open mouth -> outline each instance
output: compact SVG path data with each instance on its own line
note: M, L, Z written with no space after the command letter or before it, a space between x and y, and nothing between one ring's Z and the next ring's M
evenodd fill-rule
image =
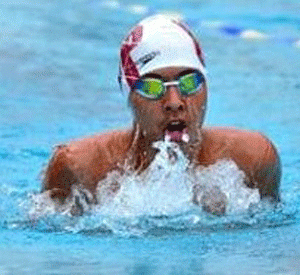
M182 141L187 143L189 140L188 130L187 127L184 122L180 121L173 121L168 124L165 130L165 140L167 141L180 142Z

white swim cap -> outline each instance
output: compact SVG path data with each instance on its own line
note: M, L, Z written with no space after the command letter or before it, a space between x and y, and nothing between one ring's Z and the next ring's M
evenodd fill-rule
M132 89L136 79L154 70L166 67L177 66L187 67L196 69L206 75L205 70L204 59L202 50L194 35L185 24L177 19L162 15L157 15L146 18L135 27L121 44L120 59L120 66L119 81L122 91L128 94Z

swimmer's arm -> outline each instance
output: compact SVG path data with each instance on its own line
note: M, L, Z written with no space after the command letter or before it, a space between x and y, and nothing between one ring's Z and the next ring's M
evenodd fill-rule
M75 141L65 145L57 146L55 151L44 173L42 191L48 191L52 199L57 199L63 203L66 198L73 194L72 193L75 185L88 191L94 196L99 182L107 176L107 173L117 168L117 162L121 160L124 154L122 154L123 147L116 140L116 134L107 134L87 138ZM96 200L95 196L92 200Z
M43 175L43 181L42 192L48 191L50 193L50 197L54 200L59 200L62 204L70 194L72 189L72 185L78 183L78 180L74 173L70 168L68 164L68 159L66 155L66 146L58 146L55 151Z
M264 137L267 145L265 149L259 166L255 174L255 180L258 186L260 192L261 198L268 198L275 202L280 202L280 196L279 191L281 176L281 165L279 156L273 144L269 140Z

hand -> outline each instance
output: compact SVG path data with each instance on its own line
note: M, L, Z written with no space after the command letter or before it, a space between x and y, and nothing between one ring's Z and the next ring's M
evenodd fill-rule
M219 216L225 214L227 205L227 198L225 194L221 191L219 187L215 186L206 187L198 185L195 185L193 191L194 191L193 202L198 205L201 205L204 211Z

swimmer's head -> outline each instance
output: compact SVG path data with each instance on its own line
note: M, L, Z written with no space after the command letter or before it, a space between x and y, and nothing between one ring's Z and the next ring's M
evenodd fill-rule
M134 84L138 78L154 70L169 67L189 67L200 71L205 76L206 76L203 53L201 47L193 34L186 24L178 19L163 15L155 15L147 18L139 23L131 30L129 34L121 44L119 81L122 91L127 94L133 89Z
M127 94L134 114L134 124L140 131L149 144L155 141L163 139L179 143L183 146L193 144L201 139L200 131L205 113L207 96L206 75L202 49L189 28L181 21L160 15L156 15L145 19L138 24L133 29L121 45L120 62L120 74L119 79L122 90Z

